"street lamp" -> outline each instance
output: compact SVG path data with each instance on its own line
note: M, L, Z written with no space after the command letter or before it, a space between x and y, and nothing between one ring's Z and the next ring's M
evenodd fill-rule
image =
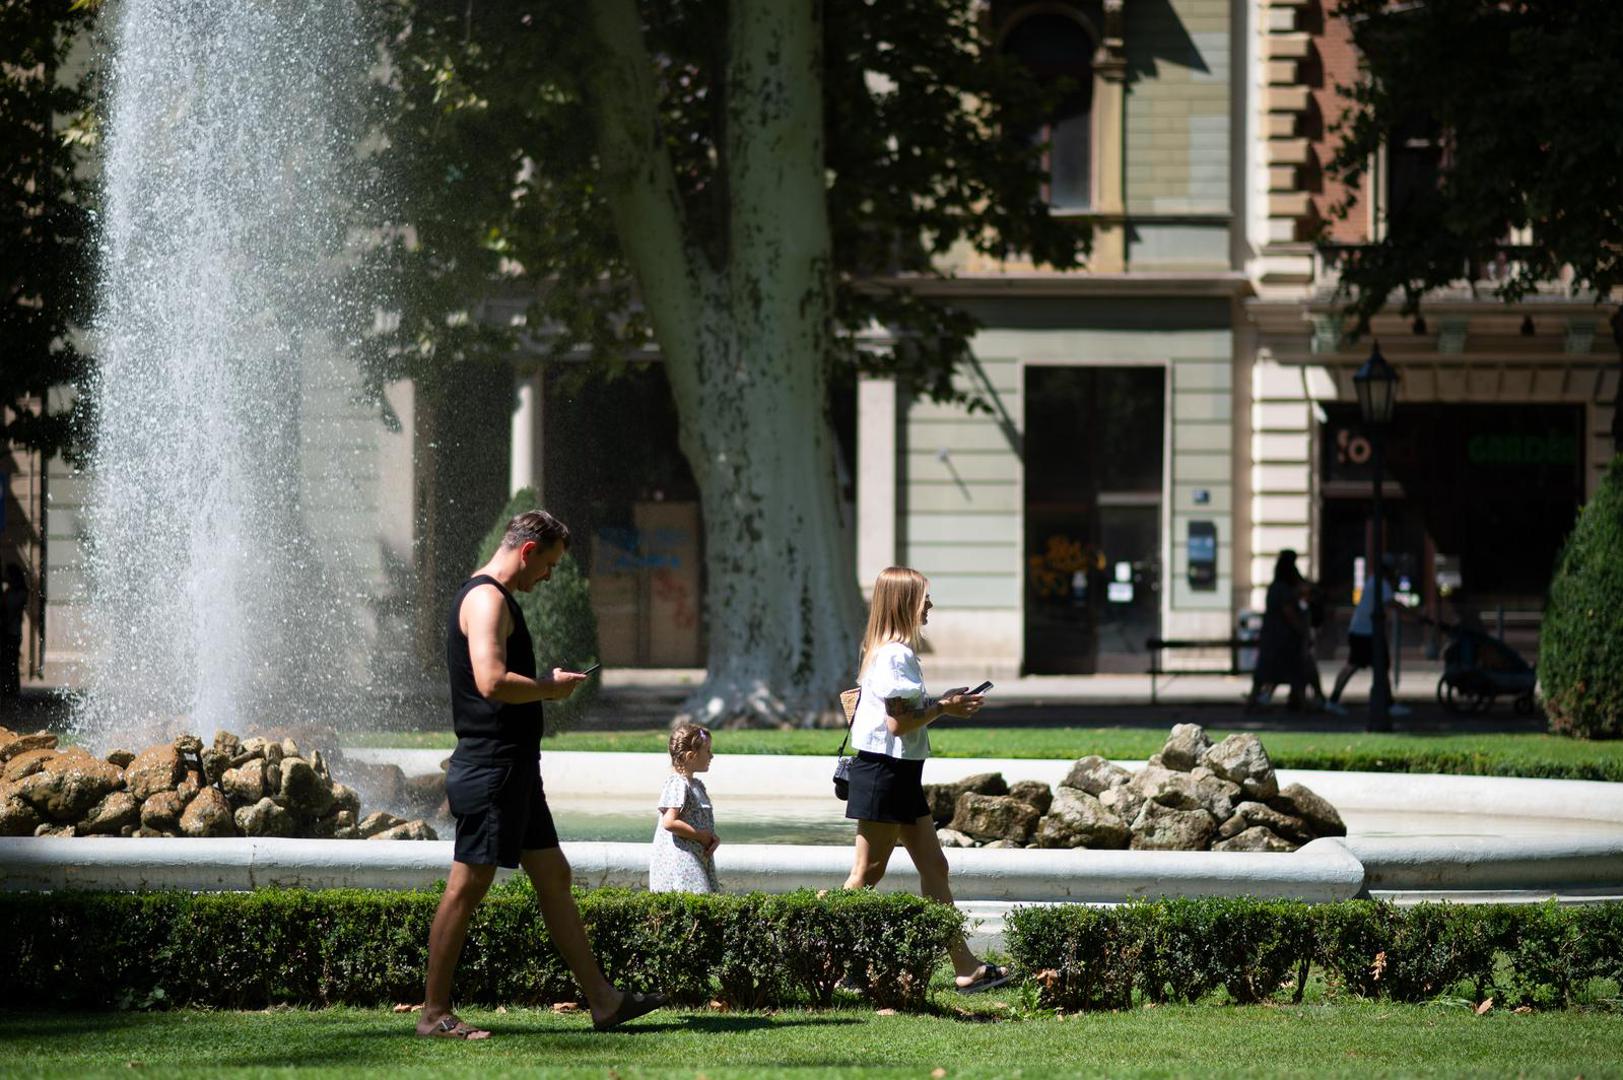
M1369 545L1369 571L1366 575L1365 589L1374 588L1372 603L1372 678L1367 731L1390 731L1391 691L1389 677L1385 623L1382 494L1385 437L1394 411L1397 373L1387 362L1376 343L1370 356L1353 377L1363 424L1370 439L1373 474L1372 527Z

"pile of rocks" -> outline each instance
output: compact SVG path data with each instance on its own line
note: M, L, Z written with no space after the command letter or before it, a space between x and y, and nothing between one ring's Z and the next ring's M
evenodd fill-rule
M943 845L958 847L1014 847L1287 852L1321 836L1346 836L1346 827L1334 807L1300 783L1279 787L1270 758L1255 734L1232 734L1214 745L1200 725L1178 724L1159 751L1136 773L1095 755L1077 760L1056 791L1036 780L1006 784L1000 773L978 774L955 784L925 785Z
M79 746L59 747L57 737L49 733L19 734L0 727L0 835L179 837L275 836L350 839L437 839L434 830L423 820L405 820L380 810L362 817L358 793L333 779L320 750L303 753L293 739L240 738L226 731L217 732L211 747L192 734L141 751L115 750L100 760Z

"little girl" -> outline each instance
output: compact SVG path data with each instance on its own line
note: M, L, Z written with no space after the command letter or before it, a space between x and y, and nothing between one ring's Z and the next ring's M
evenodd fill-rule
M708 770L713 756L710 732L701 726L682 724L672 732L669 747L673 770L658 799L660 818L654 834L649 876L649 891L678 891L709 893L719 892L712 855L719 842L715 832L712 806L704 784L696 775Z

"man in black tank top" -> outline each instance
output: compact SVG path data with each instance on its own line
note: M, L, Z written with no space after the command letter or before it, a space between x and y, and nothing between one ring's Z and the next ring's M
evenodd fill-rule
M455 859L431 930L425 1002L416 1026L419 1035L471 1039L490 1035L457 1018L451 1010L452 980L473 912L486 894L499 867L523 867L533 883L547 930L587 997L595 1028L608 1029L664 1004L664 995L621 992L606 980L592 952L570 889L571 870L561 851L538 771L543 700L565 698L588 676L559 669L539 676L532 639L511 590L526 592L547 580L569 545L569 529L546 512L537 510L518 515L510 522L497 553L461 587L452 605L447 625L447 653L454 729L458 739L446 778L447 797L456 823Z

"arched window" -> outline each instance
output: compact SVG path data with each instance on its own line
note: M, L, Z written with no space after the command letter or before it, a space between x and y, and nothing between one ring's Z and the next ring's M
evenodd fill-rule
M1049 201L1056 209L1086 209L1092 205L1092 125L1094 39L1077 19L1064 14L1038 11L1018 20L1002 39L1002 50L1018 58L1043 81L1069 80L1074 84L1036 137L1049 142Z

